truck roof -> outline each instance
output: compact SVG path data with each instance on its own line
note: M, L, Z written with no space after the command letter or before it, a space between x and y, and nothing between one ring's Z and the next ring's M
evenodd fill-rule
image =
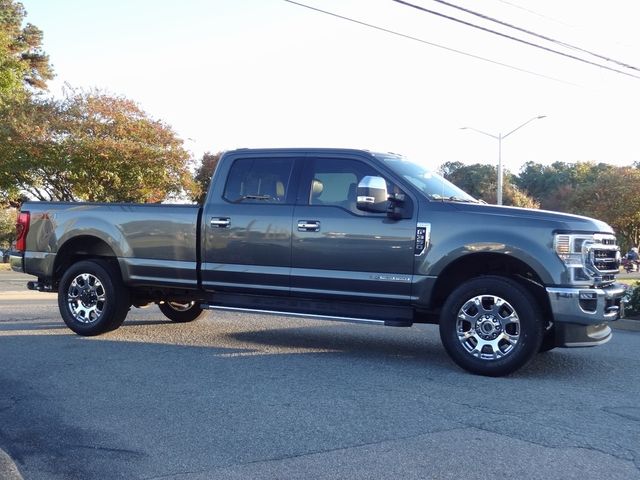
M226 154L246 153L265 154L271 155L276 154L352 154L362 154L374 156L377 155L399 155L391 152L377 152L366 149L346 148L311 147L310 148L298 147L285 147L283 148L242 148L230 150L223 152Z

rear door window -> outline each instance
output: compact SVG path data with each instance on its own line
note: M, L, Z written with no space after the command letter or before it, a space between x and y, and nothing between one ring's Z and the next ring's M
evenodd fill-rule
M234 203L286 203L294 160L290 158L247 158L234 161L229 173L223 196L227 200Z

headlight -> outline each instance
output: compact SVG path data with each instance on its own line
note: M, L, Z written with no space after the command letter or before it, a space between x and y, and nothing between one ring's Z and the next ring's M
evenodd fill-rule
M616 244L616 238L611 234L556 234L554 238L554 250L567 267L571 284L586 285L609 283L613 282L619 270L620 258L619 248Z

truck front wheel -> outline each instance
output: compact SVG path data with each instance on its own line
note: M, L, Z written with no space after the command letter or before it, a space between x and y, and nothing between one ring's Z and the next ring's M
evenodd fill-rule
M68 269L62 277L58 290L58 304L61 315L67 326L77 334L85 336L95 336L118 328L124 322L130 306L128 289L124 285L120 275L113 266L103 260L96 259L77 262Z
M465 282L450 294L443 307L440 319L440 334L443 345L456 364L472 373L488 376L501 376L510 374L525 365L539 351L543 337L543 324L539 309L532 295L524 288L517 283L506 278L497 276L483 276Z
M177 323L184 323L193 321L200 317L203 313L203 310L197 303L192 301L193 302L164 302L159 304L159 307L162 313L170 320Z

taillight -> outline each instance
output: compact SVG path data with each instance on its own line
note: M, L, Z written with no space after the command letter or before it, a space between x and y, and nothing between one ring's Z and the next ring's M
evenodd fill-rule
M27 211L19 213L16 226L17 239L16 240L16 250L23 252L26 250L26 239L29 228L30 218L30 213Z

